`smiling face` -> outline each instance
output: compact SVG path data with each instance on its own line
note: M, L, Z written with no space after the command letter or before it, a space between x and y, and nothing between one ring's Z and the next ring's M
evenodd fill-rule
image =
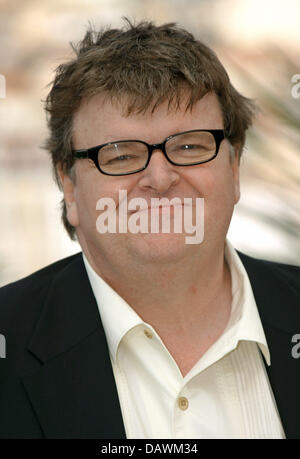
M78 239L85 253L93 265L110 264L133 261L137 263L154 262L173 262L189 254L194 255L204 250L212 255L218 249L223 247L235 203L239 200L239 165L237 153L233 162L230 161L229 143L226 139L221 142L219 153L216 158L209 162L195 166L176 166L169 163L160 150L155 150L146 169L135 174L122 176L108 176L100 173L91 159L78 159L74 165L76 178L75 183L67 176L59 172L63 186L68 218L71 225L75 226ZM192 111L185 111L185 105L175 111L168 110L168 102L163 103L152 113L124 115L122 107L112 103L99 94L88 100L84 100L74 117L73 132L74 149L85 149L111 141L137 139L152 144L161 143L164 139L173 134L195 129L223 129L223 119L217 96L213 93L209 93L193 105ZM128 232L123 234L113 233L99 234L96 228L96 221L100 211L96 209L96 202L101 198L113 198L118 208L119 200L119 190L127 190L127 201L133 198L143 198L150 206L151 198L180 198L182 202L184 198L192 198L194 204L197 198L204 198L204 241L198 245L187 245L185 241L186 233L135 234Z

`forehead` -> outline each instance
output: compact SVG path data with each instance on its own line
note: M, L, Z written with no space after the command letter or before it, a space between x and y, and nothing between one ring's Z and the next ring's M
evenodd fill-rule
M191 129L223 129L223 119L222 112L216 93L210 92L193 104L192 108L187 109L188 95L183 93L178 108L168 101L163 102L152 111L151 106L142 113L133 112L128 115L127 110L128 105L125 98L117 100L109 98L104 94L95 95L91 98L83 100L73 119L73 142L75 148L88 148L109 141L129 138L155 142L175 133Z

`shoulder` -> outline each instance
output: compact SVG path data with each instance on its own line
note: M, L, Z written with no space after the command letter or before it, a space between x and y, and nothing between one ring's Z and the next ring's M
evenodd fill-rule
M300 310L300 267L295 265L256 258L237 251L238 255L243 263L249 279L254 296L262 321L264 327L267 325L280 330L284 330L294 334L299 332Z
M252 272L254 272L258 275L263 276L263 275L271 277L278 280L282 280L282 282L287 282L296 287L300 288L300 266L258 258L253 257L249 255L243 253L237 250L237 252L246 269Z
M2 326L7 320L13 317L21 317L25 314L30 316L30 311L36 307L39 308L43 305L43 300L46 295L54 277L67 266L74 261L82 256L81 252L65 258L51 264L17 281L8 284L0 288L0 322Z

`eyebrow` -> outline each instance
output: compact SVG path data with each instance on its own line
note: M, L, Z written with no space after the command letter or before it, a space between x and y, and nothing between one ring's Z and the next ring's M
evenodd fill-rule
M186 130L181 130L177 128L167 135L166 136L162 138L161 142L153 142L148 140L144 140L139 137L141 136L128 135L127 137L123 135L118 136L114 134L114 135L109 134L105 137L106 141L101 142L101 144L104 144L112 142L116 142L124 140L140 140L150 144L155 144L160 143L167 139L169 137L173 135L175 135L185 131Z

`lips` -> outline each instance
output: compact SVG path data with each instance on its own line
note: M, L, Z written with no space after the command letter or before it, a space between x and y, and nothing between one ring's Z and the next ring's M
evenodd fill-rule
M148 212L152 212L152 210L157 212L157 209L159 209L159 212L166 212L172 209L179 208L177 207L182 208L183 206L183 204L177 204L173 205L158 205L142 206L138 206L138 209L129 211L130 214L137 213Z

